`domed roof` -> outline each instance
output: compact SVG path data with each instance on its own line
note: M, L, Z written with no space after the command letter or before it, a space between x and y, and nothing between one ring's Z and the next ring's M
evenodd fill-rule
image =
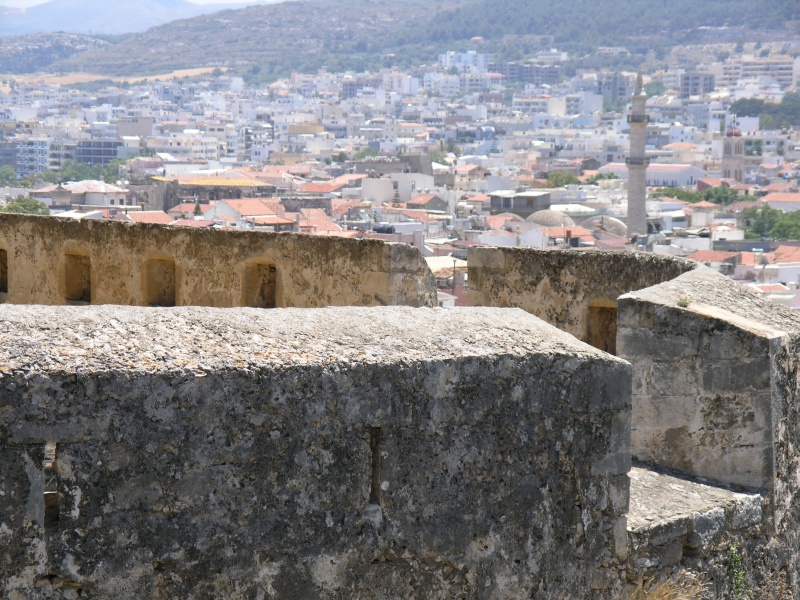
M502 213L500 213L495 216L502 217L509 217L513 220L517 221L521 221L523 220L521 216L514 213L506 212Z
M732 126L727 130L726 135L726 137L742 137L742 132L736 127Z
M620 220L616 218L604 215L599 215L586 219L580 225L590 230L601 229L615 235L622 237L627 237L627 225Z
M540 210L527 217L526 221L535 223L545 227L570 227L575 226L574 220L563 212L552 210Z

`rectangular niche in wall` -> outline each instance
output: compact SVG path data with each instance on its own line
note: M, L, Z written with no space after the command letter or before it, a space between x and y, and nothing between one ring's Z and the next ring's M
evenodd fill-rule
M64 282L65 280L65 297L68 302L73 303L91 303L91 269L90 258L84 255L66 254L65 259Z
M0 294L8 294L8 264L7 251L3 249L0 249Z
M175 265L174 261L167 259L152 259L146 262L146 274L145 285L146 301L149 306L161 306L168 307L175 306L176 302L176 288Z
M245 290L246 298L245 305L258 308L276 308L276 293L277 271L275 265L258 263L258 264L247 265L245 279Z
M608 353L616 355L617 312L617 308L613 306L602 305L598 306L589 306L588 343L593 346Z

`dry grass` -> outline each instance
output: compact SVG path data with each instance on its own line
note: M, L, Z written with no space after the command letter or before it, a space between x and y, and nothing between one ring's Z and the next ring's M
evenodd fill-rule
M703 597L705 585L697 575L689 572L684 572L668 579L664 579L649 583L642 586L633 593L630 600L701 600Z
M35 84L56 84L67 85L79 83L86 83L95 81L108 80L118 83L132 83L142 81L152 82L157 81L165 81L178 78L198 76L209 74L214 71L214 67L202 67L204 68L183 69L157 75L147 76L115 77L83 73L20 75L0 75L4 79L9 77L19 82ZM227 71L227 67L220 70Z

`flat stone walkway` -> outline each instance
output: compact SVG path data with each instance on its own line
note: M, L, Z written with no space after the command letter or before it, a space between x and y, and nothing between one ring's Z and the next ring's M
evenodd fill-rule
M683 518L690 518L694 515L707 513L716 508L723 508L727 512L731 509L760 504L761 496L757 494L738 493L717 483L703 483L702 479L689 480L639 467L633 467L630 472L630 507L628 515L628 530L631 531L663 522Z

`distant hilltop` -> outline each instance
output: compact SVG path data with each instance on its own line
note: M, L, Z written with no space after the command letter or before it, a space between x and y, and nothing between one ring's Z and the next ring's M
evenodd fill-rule
M557 47L576 57L594 54L599 47L622 48L634 55L657 57L674 47L702 43L793 40L797 29L799 5L761 0L709 0L701 4L691 0L672 0L667 4L651 0L636 0L623 4L609 0L540 1L514 0L498 3L488 0L328 0L263 1L254 7L231 4L196 5L184 0L125 0L97 5L90 0L53 0L25 11L0 8L0 38L0 73L28 73L36 71L18 65L36 65L36 70L89 73L107 76L143 76L199 67L234 68L243 76L266 81L297 72L368 70L390 65L408 67L429 62L448 49L480 44L481 51L515 61L539 49ZM93 32L104 44L80 40L87 50L80 50L73 39L66 47L49 39L52 34L8 37L10 33L57 30L78 34ZM111 36L124 30L137 33Z
M108 35L141 32L155 26L222 10L242 8L248 5L273 2L281 0L252 0L234 4L197 4L184 0L116 0L112 2L98 2L94 0L52 0L26 9L7 6L0 2L0 36L12 36L36 33L61 32Z

